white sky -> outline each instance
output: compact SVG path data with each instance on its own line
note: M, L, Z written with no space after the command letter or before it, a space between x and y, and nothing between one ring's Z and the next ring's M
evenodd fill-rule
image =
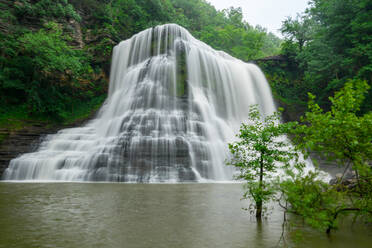
M216 7L216 9L220 10L228 8L232 6L235 7L241 7L244 15L244 19L251 25L255 26L258 24L270 31L281 37L280 31L277 30L280 29L283 20L288 16L296 17L296 13L300 13L304 11L308 5L308 0L206 0Z

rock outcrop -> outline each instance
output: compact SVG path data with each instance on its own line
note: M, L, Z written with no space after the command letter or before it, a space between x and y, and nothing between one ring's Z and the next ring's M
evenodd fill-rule
M0 180L4 172L8 166L10 161L14 158L23 154L35 151L40 143L47 135L57 133L60 129L74 127L79 126L83 124L89 119L93 118L97 111L92 111L89 117L85 119L80 119L71 124L65 125L59 125L42 122L35 122L30 123L22 128L17 130L12 130L5 128L0 129L0 136L3 136L2 142L0 139Z
M51 128L39 123L35 123L16 131L11 131L7 129L0 129L0 133L6 137L0 145L0 178L3 173L9 164L10 160L24 153L30 152L36 149L37 145L44 136L48 134L56 132L58 129L57 127Z
M81 80L80 82L83 86L92 84L92 80L95 82L93 87L99 88L100 94L104 95L107 92L109 68L111 54L108 52L105 56L97 54L99 50L93 49L105 39L106 43L112 47L117 43L107 36L103 37L99 36L100 32L96 30L96 32L92 32L97 21L93 16L92 11L87 11L82 8L85 6L78 1L68 1L75 7L75 11L80 15L81 19L77 20L67 16L47 15L43 16L33 13L34 9L30 8L38 1L29 0L25 1L4 0L0 0L0 10L3 14L0 18L0 35L9 35L16 34L20 29L36 31L43 27L45 23L51 21L57 23L62 29L65 35L69 36L72 39L66 39L69 45L78 50L87 50L89 54L93 59L93 63L96 68L100 68L100 70L96 69L91 76L91 80ZM26 124L21 129L2 125L0 128L0 179L10 160L22 154L33 151L37 146L42 138L48 134L55 133L60 129L69 127L65 125L52 125L49 123L33 121ZM80 125L81 120L76 123L71 126Z

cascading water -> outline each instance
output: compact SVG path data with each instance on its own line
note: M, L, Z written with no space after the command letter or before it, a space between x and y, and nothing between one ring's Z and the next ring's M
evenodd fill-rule
M41 144L37 152L25 154L12 160L4 175L5 180L48 180L81 181L166 182L214 180L231 180L234 171L224 164L228 154L227 142L232 140L240 125L248 117L248 107L252 104L258 104L263 114L272 114L275 109L269 86L263 74L257 66L245 63L220 51L216 51L191 36L187 30L175 24L169 24L147 29L114 47L108 98L95 119L82 127L62 130L56 134L48 136Z

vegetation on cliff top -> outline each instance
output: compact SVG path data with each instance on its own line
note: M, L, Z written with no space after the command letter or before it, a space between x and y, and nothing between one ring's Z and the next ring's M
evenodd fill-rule
M330 104L328 97L341 88L348 79L361 79L371 83L372 31L372 6L369 0L356 1L332 0L312 0L304 14L283 21L282 32L285 37L284 42L261 27L253 27L243 20L241 8L232 8L222 11L218 11L204 0L153 0L149 1L119 0L25 0L9 1L5 0L0 2L0 96L0 116L11 116L14 111L23 113L24 118L41 118L65 121L73 115L78 106L84 106L90 102L101 102L107 90L107 81L110 63L111 52L114 45L140 31L154 25L173 22L181 25L188 29L193 35L217 49L223 50L238 58L247 61L281 53L284 59L278 61L272 60L258 61L265 72L273 89L274 95L286 108L291 120L300 117L296 112L305 112L308 92L318 96L317 101L321 106L328 108ZM371 91L361 107L361 112L366 112L372 108ZM41 55L37 59L36 53Z
M156 25L170 22L179 24L190 30L193 35L209 44L214 48L223 50L243 60L249 60L278 53L280 40L272 34L259 27L253 27L244 21L241 8L218 11L210 4L202 0L153 0L149 1L119 0L60 0L56 1L46 0L19 0L17 1L1 1L0 6L1 11L0 20L1 27L0 34L0 93L1 117L13 119L46 119L60 122L71 121L72 116L78 116L89 111L93 105L101 103L107 90L107 82L112 48L119 42L142 30Z
M301 108L303 113L306 108L307 91L317 96L316 102L327 109L331 106L331 102L327 99L336 91L341 89L349 79L355 79L366 80L370 85L372 81L372 2L368 0L312 0L304 14L284 20L281 31L286 38L281 46L281 52L286 61L277 63L273 61L259 63L266 73L276 95L287 109L296 106L297 111ZM371 89L361 106L361 112L369 112L372 108L372 92Z

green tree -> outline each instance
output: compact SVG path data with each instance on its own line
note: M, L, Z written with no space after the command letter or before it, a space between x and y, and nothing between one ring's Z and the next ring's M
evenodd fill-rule
M342 88L349 79L358 79L365 80L370 84L372 81L372 37L372 2L368 0L311 0L305 13L294 18L287 18L283 23L281 30L286 40L282 44L281 53L287 57L288 62L296 67L297 76L296 80L303 82L299 92L301 96L301 101L306 102L308 97L300 92L308 93L308 91L317 96L316 102L326 109L330 108L329 97ZM372 91L370 90L365 101L361 106L361 111L368 112L372 107ZM291 95L287 100L291 100L299 94L284 94ZM293 90L288 87L288 91Z
M237 136L239 140L228 145L232 156L227 164L234 166L240 170L240 174L236 178L242 179L246 182L245 187L246 191L244 194L244 198L254 199L256 211L256 218L261 219L263 208L264 203L273 198L276 191L274 173L280 168L291 168L291 161L298 163L299 155L289 143L283 135L297 123L280 123L280 112L277 112L272 115L262 118L259 112L258 106L255 105L250 108L249 115L249 124L241 124L240 132ZM304 165L300 163L295 164L299 167Z
M110 59L113 46L146 28L165 23L177 23L188 29L192 35L218 49L223 50L240 59L247 60L270 54L278 48L275 37L268 38L266 30L251 27L242 19L243 15L240 8L218 11L210 4L203 0L54 0L20 0L18 1L4 1L0 3L0 23L4 24L0 32L0 102L4 107L0 111L2 116L7 116L10 107L15 108L16 112L23 113L24 118L64 119L76 110L76 106L81 106L81 101L86 102L96 97L104 97L107 84L106 80L110 69ZM44 25L51 22L59 24L54 27Z
M315 97L310 93L309 110L302 119L302 124L296 130L297 136L296 140L303 149L321 152L324 157L328 159L335 160L341 165L346 166L346 169L352 168L358 176L360 167L368 166L368 162L372 159L372 112L359 116L358 112L367 92L370 87L365 81L355 80L346 83L343 89L336 93L334 97L329 97L332 104L330 111L324 112L315 101Z
M87 74L92 72L90 67L83 52L74 49L65 42L70 38L64 35L63 37L61 28L55 23L50 22L37 32L28 32L16 39L17 46L13 53L16 55L11 59L6 61L0 73L1 78L0 87L2 91L11 94L17 94L16 98L23 99L27 106L28 113L32 115L48 115L56 118L60 118L63 112L72 107L71 99L81 94L78 92L79 84L79 80L87 76Z
M358 213L362 212L360 208L356 206L350 199L349 195L338 186L330 185L322 180L319 174L319 171L311 171L306 174L302 172L297 173L287 170L288 179L284 180L278 184L278 190L282 196L279 199L279 203L285 210L285 211L296 215L302 217L307 224L314 228L330 233L332 229L336 229L338 218L342 215L350 213Z
M288 17L287 18L283 23L281 29L280 29L283 35L292 42L295 42L298 46L299 52L301 52L306 43L311 37L312 29L313 25L312 24L312 20L306 16L302 16L298 15L295 19Z
M61 17L70 18L80 22L81 18L80 15L76 12L73 6L69 4L67 0L40 0L36 1L24 0L19 0L15 5L16 10L17 14L21 19L27 16L37 17L45 19L49 19L55 17Z
M332 186L322 182L313 174L302 177L292 174L292 179L281 184L281 190L285 198L291 205L291 211L304 217L307 222L313 226L321 229L325 229L328 233L337 226L337 218L344 213L354 212L372 219L372 169L370 163L372 159L372 112L359 116L360 107L369 88L365 81L355 80L346 83L344 88L330 98L332 105L330 111L324 112L315 101L315 97L310 93L309 110L302 119L300 125L292 132L296 135L294 140L304 152L311 151L317 151L328 160L334 160L341 166L345 168L342 176L336 185ZM355 173L355 183L346 187L343 183L343 178L350 168Z
M271 32L267 33L266 29L263 29L264 32L268 34L264 37L264 40L262 48L262 50L261 48L264 57L269 56L276 55L280 54L280 47L282 43L282 40L272 33Z

